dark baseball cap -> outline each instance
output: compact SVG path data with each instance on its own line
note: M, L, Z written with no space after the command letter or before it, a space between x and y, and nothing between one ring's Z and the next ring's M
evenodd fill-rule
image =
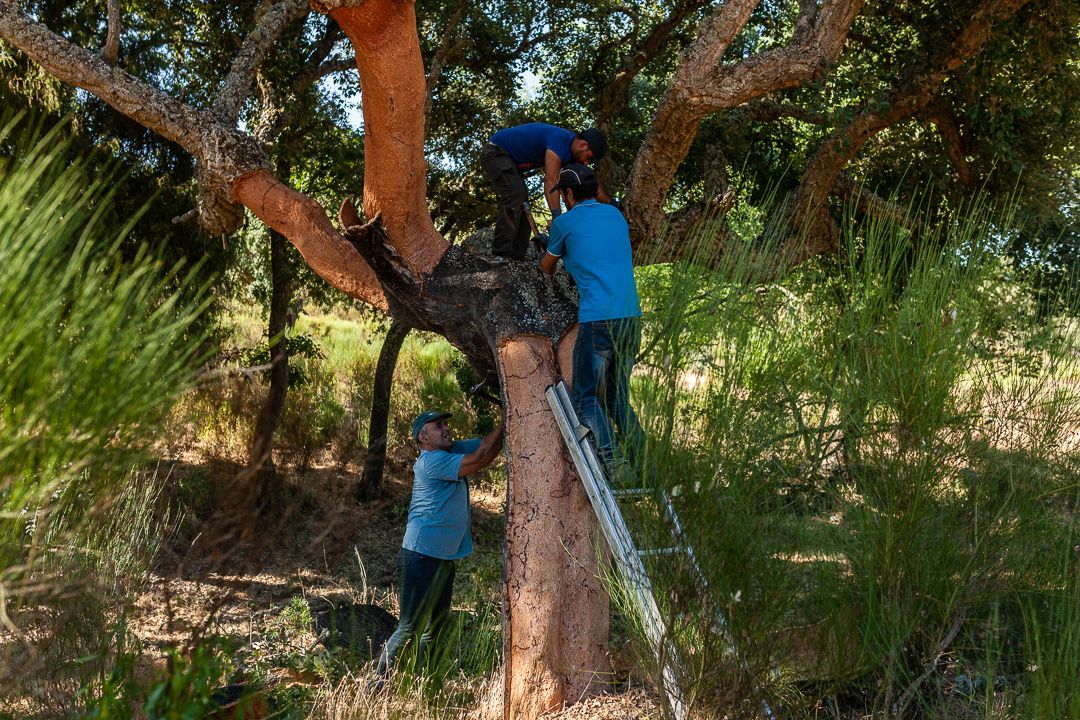
M606 138L602 131L596 128L590 128L582 132L578 136L588 142L589 146L593 153L593 160L597 161L601 159L606 155L608 147Z
M426 411L418 416L414 421L412 425L412 434L415 440L419 433L427 423L452 417L451 413L432 411Z
M561 168L558 183L554 186L557 188L570 188L593 187L597 186L597 179L594 170L588 166L581 163L569 163Z

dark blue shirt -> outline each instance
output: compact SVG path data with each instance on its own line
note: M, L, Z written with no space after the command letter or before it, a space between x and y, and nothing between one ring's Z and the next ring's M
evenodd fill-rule
M456 560L471 554L473 550L470 527L470 508L467 478L458 478L463 455L475 452L481 443L479 438L454 442L449 451L437 450L423 450L414 465L414 479L406 531L401 545L406 549L443 560Z
M521 170L544 166L546 150L550 149L559 157L562 164L568 163L571 159L572 142L576 136L574 132L544 123L533 122L520 125L498 131L490 138L490 142L506 151Z
M575 281L579 294L578 321L583 322L641 316L641 310L634 277L628 227L623 215L614 206L589 199L575 204L571 210L555 218L552 223L548 253L560 257Z

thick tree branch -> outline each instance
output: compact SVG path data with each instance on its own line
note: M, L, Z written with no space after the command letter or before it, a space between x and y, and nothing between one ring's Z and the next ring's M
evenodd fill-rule
M416 18L413 3L396 0L367 0L361 6L333 9L332 16L349 38L355 50L363 95L365 157L380 159L379 163L368 163L365 168L363 200L365 214L369 218L381 213L388 236L398 252L418 275L429 275L450 246L434 227L427 204L427 164L423 152L425 132L424 105L426 81L416 28Z
M935 125L940 135L947 154L957 174L958 178L963 185L970 188L974 186L974 179L972 170L967 158L966 144L963 139L958 118L947 104L936 99L928 105L924 112L927 119Z
M862 0L825 0L819 9L816 3L800 2L800 13L792 42L787 46L748 57L734 64L723 64L723 57L730 44L745 25L760 0L729 0L717 8L703 24L698 38L682 55L672 81L657 110L632 172L629 188L628 218L635 247L657 239L663 226L666 197L678 167L686 156L697 133L701 120L710 113L735 107L776 91L808 82L837 61L849 27L862 7Z
M425 92L424 115L425 119L429 117L436 87L440 80L444 66L453 53L459 51L462 46L462 39L456 36L457 27L463 18L468 7L468 0L459 0L458 4L444 28L440 44L431 59L425 81Z
M120 112L192 153L199 163L203 181L216 191L212 195L242 202L271 227L286 236L294 244L322 277L347 294L384 309L387 304L377 279L355 249L338 234L317 202L280 183L271 175L267 159L253 138L221 123L213 113L199 111L172 98L119 69L107 65L97 54L73 45L20 13L12 0L0 2L0 36L62 81L89 91Z
M288 25L301 18L309 12L307 0L263 0L256 11L255 26L245 39L233 61L228 74L220 87L214 107L215 111L226 124L235 125L242 105L249 92L257 69L270 49Z
M597 126L606 132L611 132L616 114L625 106L632 81L651 60L655 58L666 45L672 34L687 16L708 4L709 0L684 0L675 4L667 16L651 28L647 35L628 53L612 79L601 93L597 121Z
M106 42L101 52L102 59L109 65L115 65L118 59L121 28L121 16L119 0L108 0L107 5L107 35Z
M926 71L891 93L882 109L864 110L854 121L831 136L815 153L801 179L795 206L795 226L808 244L818 251L830 249L835 243L836 231L828 212L827 202L842 170L872 136L884 129L916 115L931 103L943 82L961 65L978 53L991 36L994 25L1006 20L1031 0L985 0L953 42Z
M65 83L82 88L95 95L118 111L192 153L206 169L212 182L226 187L242 175L269 168L268 161L252 138L222 125L210 116L172 98L120 69L110 66L97 54L72 44L29 18L19 11L14 0L1 0L0 5L0 36L40 65L49 73Z

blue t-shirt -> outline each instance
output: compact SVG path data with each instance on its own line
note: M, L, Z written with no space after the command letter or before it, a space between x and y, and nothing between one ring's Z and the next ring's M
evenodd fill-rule
M458 478L463 456L476 451L482 441L478 438L454 442L449 451L437 450L423 450L414 464L414 480L406 530L402 545L406 549L443 560L455 560L470 555L473 549L470 528L470 508L467 478Z
M560 257L576 283L579 294L578 322L584 322L641 316L641 310L634 276L628 226L622 214L614 206L589 199L578 203L569 211L555 218L551 225L550 240L547 251L555 256Z
M550 149L559 157L562 164L568 163L572 159L571 150L573 141L576 136L574 132L544 123L535 122L520 125L498 131L490 138L490 142L506 151L521 170L544 166L546 150Z

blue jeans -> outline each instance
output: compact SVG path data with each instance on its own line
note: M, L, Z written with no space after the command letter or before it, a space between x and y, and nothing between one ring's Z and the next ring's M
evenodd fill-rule
M402 648L422 629L418 657L425 658L429 652L433 643L437 643L448 627L456 562L449 560L443 560L402 548L398 556L397 563L400 594L400 616L397 628L385 645L378 664L378 674L383 677L387 676Z
M618 427L620 448L624 457L634 464L640 462L644 439L644 433L629 401L629 379L640 345L640 319L634 317L580 323L573 353L573 398L579 418L591 429L600 460L609 466L617 462L617 453L612 422Z

